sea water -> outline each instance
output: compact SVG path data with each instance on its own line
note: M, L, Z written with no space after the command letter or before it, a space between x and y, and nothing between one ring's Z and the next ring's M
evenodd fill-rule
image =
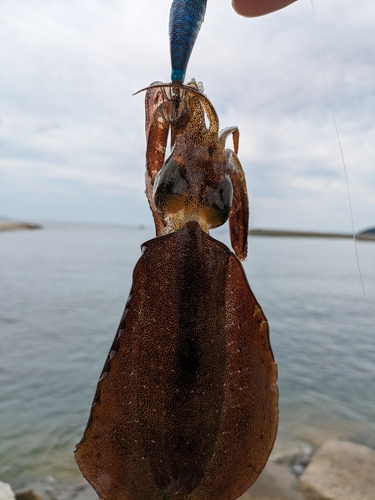
M132 270L140 255L140 244L154 237L153 228L139 228L49 223L41 230L0 233L0 479L18 487L49 477L72 481L80 477L73 455L75 445L80 439L86 424L97 381L118 325L130 289ZM317 444L331 437L354 440L375 447L375 330L368 313L359 276L353 241L301 238L251 237L249 241L249 256L244 265L251 286L269 321L272 347L279 368L280 422L278 442L285 443L303 442ZM358 253L370 309L375 316L375 243L358 241ZM212 235L228 244L227 229L213 231Z

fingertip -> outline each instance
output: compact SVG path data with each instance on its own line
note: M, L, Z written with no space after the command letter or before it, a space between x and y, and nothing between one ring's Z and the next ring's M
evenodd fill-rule
M236 13L244 17L257 17L265 15L274 12L283 8L293 3L298 0L232 0L232 6Z

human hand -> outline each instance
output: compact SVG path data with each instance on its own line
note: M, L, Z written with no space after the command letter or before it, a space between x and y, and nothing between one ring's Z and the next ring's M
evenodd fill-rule
M241 15L245 17L256 17L271 13L275 11L284 8L297 0L232 0L232 5L237 14Z

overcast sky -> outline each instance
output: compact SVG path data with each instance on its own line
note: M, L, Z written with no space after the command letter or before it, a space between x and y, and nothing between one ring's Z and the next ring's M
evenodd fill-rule
M52 220L152 225L152 219L144 193L144 95L131 96L135 91L156 80L170 81L168 34L169 0L2 0L0 10L0 137L1 151L0 184L0 216L31 221ZM375 0L313 0L320 42L316 37L311 0L300 0L282 11L257 19L244 19L234 13L229 0L208 0L206 16L188 68L187 77L203 81L206 93L218 112L221 126L238 125L241 133L239 157L246 172L250 201L252 227L351 231L347 186L319 53L320 43L330 92L347 168L356 229L361 230L375 225Z

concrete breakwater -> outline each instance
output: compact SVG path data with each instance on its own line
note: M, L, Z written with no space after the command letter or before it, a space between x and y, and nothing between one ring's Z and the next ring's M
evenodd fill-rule
M301 237L318 238L322 238L353 239L353 235L348 233L321 232L313 231L298 231L274 229L262 229L253 229L249 230L248 234L252 236L265 236L288 237ZM375 234L358 233L354 235L356 240L373 241L375 242Z
M374 500L375 484L375 450L363 445L348 441L329 440L323 443L319 448L315 448L311 445L303 445L283 450L275 450L259 478L249 490L241 496L239 500ZM55 482L52 478L48 478L46 484L39 483L15 492L11 488L8 484L0 482L0 500L98 500L97 493L82 479L80 483L70 484L62 484Z

